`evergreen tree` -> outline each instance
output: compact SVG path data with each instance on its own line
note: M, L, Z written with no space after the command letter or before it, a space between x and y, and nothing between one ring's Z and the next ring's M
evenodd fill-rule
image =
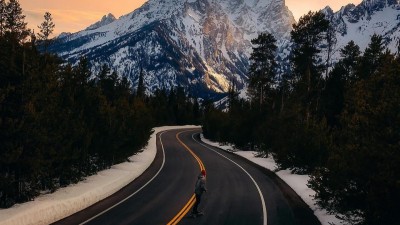
M338 62L335 66L327 78L326 77L325 87L322 93L322 97L321 106L323 114L326 119L327 125L331 128L340 127L339 116L343 110L344 104L344 98L346 82L345 77L344 77L347 72L343 64L345 63Z
M22 11L19 6L18 2L12 1L7 3L3 1L0 4L1 15L0 54L0 127L0 179L5 179L5 182L0 182L0 191L3 196L0 195L0 206L3 205L9 206L15 203L16 200L24 199L23 192L25 181L23 171L19 168L21 156L26 152L24 142L24 132L23 128L26 121L26 113L24 107L27 101L26 91L24 84L27 77L23 75L23 53L26 49L21 45L23 37L16 34L26 32L25 26L18 27L11 25L20 23L26 25L23 22ZM13 17L16 21L9 19Z
M324 66L318 63L318 54L322 51L320 46L327 38L327 32L329 28L329 21L325 19L325 15L321 12L310 12L308 14L300 18L299 22L293 26L293 30L291 32L291 36L294 44L292 60L295 82L295 88L296 94L299 98L301 104L304 117L306 121L309 121L311 115L317 113L320 96L320 93L322 89L322 73Z
M326 123L322 116L322 105L323 89L325 82L322 75L329 63L325 62L320 59L320 53L324 50L327 43L333 45L333 39L329 37L329 28L330 24L323 13L319 12L310 12L301 18L297 24L293 25L293 29L291 33L292 40L294 44L291 58L292 72L290 81L285 79L280 91L282 96L286 93L287 97L284 110L279 114L274 117L264 119L269 122L265 125L268 130L264 139L264 143L268 153L272 153L280 168L284 169L289 168L298 173L308 173L325 164L328 154L327 148L330 144L330 138L326 128Z
M251 41L254 46L253 51L250 58L251 62L249 73L249 93L252 99L252 101L258 104L260 108L268 100L272 99L271 92L272 94L272 89L276 81L276 69L277 65L275 59L276 52L277 48L276 44L276 40L272 34L268 33L262 33L256 38Z
M331 67L331 58L333 49L337 42L336 34L336 30L334 28L333 24L330 22L328 28L326 32L327 51L326 66L326 71L325 76L328 76L329 70ZM328 20L330 21L332 20Z
M326 78L325 87L322 93L322 111L327 121L329 128L340 127L339 117L343 110L344 106L346 90L356 81L355 74L355 69L358 63L360 56L360 51L358 46L352 41L351 41L345 46L340 51L342 58L334 67L330 74Z
M106 79L110 74L111 70L108 66L107 64L103 64L101 69L97 76L97 81L100 82Z
M398 39L397 48L397 57L399 60L400 56L400 38Z
M187 107L186 100L187 98L184 87L179 86L176 88L175 97L175 102L173 103L173 107L174 113L176 120L176 124L181 125L186 124L187 120L187 114L186 105Z
M5 0L0 0L0 37L2 37L3 36L5 31L6 17L7 13L6 15L6 4Z
M371 41L366 49L365 49L363 57L361 59L360 64L357 70L357 78L360 79L365 79L373 75L381 64L381 56L383 55L385 48L382 36L380 35L375 34L371 37Z
M400 171L399 162L400 158L399 149L400 138L398 130L400 126L399 114L400 96L400 65L390 53L382 53L379 67L375 70L370 70L370 74L365 74L364 78L356 83L346 94L346 102L344 110L340 117L342 128L335 133L335 144L332 148L330 157L326 167L315 174L310 183L311 187L317 192L316 197L320 205L332 212L341 214L349 224L372 225L384 224L393 225L398 223L397 215L399 206L400 190L397 175ZM372 55L366 51L363 55Z
M225 142L232 139L230 139L227 131L229 131L229 127L228 126L230 122L228 118L228 114L216 109L212 102L213 101L206 100L203 102L203 106L205 113L203 120L203 133L205 137L209 139L214 141ZM231 132L228 133L231 134Z
M341 58L342 56L341 62L338 64L343 67L343 73L345 76L344 78L351 83L354 83L356 79L354 76L355 76L354 72L355 70L360 57L361 53L359 46L354 43L354 41L350 41L345 47L340 50Z
M238 95L239 95L236 89L236 86L234 81L232 78L229 88L228 97L229 111L232 115L234 113L235 109L236 108L237 108L239 103L238 102Z
M278 98L276 102L277 102L277 105L280 105L279 109L279 114L280 114L284 111L285 107L285 102L289 95L291 90L290 75L288 74L282 74L279 83L277 97Z
M29 31L26 27L27 23L23 20L25 20L25 15L22 14L22 8L21 8L18 0L10 0L6 6L5 22L4 29L5 27L5 32L9 34L12 39L16 41L21 42L29 35Z
M193 114L194 124L198 125L200 124L200 120L202 115L201 116L201 111L199 102L197 98L194 98L193 101L193 111L192 109Z
M45 52L47 52L47 49L50 43L49 36L53 33L55 26L55 25L52 18L51 13L47 12L44 15L44 20L40 26L37 27L40 29L40 33L38 33L39 40L43 42L44 46Z
M144 79L145 74L143 69L141 66L139 77L137 91L137 96L140 98L144 98L145 94L145 90Z
M83 57L81 57L77 65L74 69L73 83L74 81L78 86L79 87L87 85L92 74L90 68L89 62L87 58Z
M151 98L150 99L150 104L151 110L153 114L152 118L156 118L155 125L156 126L163 125L161 124L168 125L172 124L170 115L170 111L169 109L170 105L168 103L168 91L164 89L160 89L162 90L157 90L153 93L153 97Z

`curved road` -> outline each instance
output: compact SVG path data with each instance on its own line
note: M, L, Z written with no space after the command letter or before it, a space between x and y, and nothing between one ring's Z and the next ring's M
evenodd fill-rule
M273 173L237 156L207 145L199 140L200 129L194 130L173 130L158 133L156 158L148 170L130 184L112 196L55 224L147 224L151 225L168 224L241 225L320 225L313 213L303 201L281 180ZM194 219L189 216L193 201L193 189L199 173L204 166L207 171L207 185L208 191L203 197L200 208L206 215Z

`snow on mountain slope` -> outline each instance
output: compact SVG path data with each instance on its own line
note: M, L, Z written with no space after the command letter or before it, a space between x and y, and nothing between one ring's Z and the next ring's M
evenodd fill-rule
M338 12L334 13L328 8L324 9L324 13L332 20L337 32L337 44L336 44L334 57L336 60L340 57L339 50L345 46L349 41L354 40L357 45L359 45L362 51L367 47L370 42L370 39L373 34L378 34L383 36L387 48L395 53L400 39L400 0L365 0L357 6L350 4L341 8Z
M288 71L290 50L290 32L295 21L284 0L149 0L140 8L116 20L104 18L99 22L80 32L61 35L50 49L71 63L76 63L80 56L85 56L93 63L92 68L93 73L98 72L102 64L106 64L120 75L130 79L134 87L137 85L140 68L145 68L145 84L149 93L158 88L171 88L179 85L184 87L197 97L206 97L215 93L222 93L228 91L230 82L234 81L239 89L245 88L250 54L252 50L251 40L262 32L269 32L276 36L278 48L277 60L281 63L280 72ZM375 33L383 35L387 47L394 52L399 39L400 15L399 0L365 0L357 6L350 4L335 13L328 7L322 10L332 22L337 32L337 42L334 48L332 59L334 64L340 57L340 50L352 39L363 51L370 42L370 37Z
M157 88L168 88L179 85L187 88L199 96L213 92L227 92L231 80L235 80L239 87L244 87L251 49L251 39L255 38L259 33L267 31L273 33L279 41L283 43L288 41L294 20L293 16L286 6L284 0L149 0L140 8L116 20L91 26L86 30L59 38L51 50L72 63L76 63L80 56L85 56L93 62L92 72L97 72L102 64L106 63L120 75L128 77L136 85L138 80L139 68L143 66L146 72L145 82L149 92Z

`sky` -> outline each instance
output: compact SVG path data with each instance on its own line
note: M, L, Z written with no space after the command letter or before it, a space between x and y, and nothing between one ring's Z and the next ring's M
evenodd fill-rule
M28 27L35 30L36 33L40 30L36 27L41 24L44 20L43 16L45 12L49 12L52 14L53 20L56 26L54 31L54 35L58 35L62 32L76 32L82 30L101 19L105 14L112 13L116 18L134 11L148 0L19 0L20 3L26 17L26 22L28 22ZM339 10L341 6L344 6L350 3L358 4L363 0L286 0L286 4L293 14L296 20L309 11L316 11L321 9L328 5L335 11Z

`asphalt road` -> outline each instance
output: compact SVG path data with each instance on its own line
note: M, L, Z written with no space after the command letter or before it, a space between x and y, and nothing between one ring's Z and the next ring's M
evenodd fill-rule
M320 224L306 204L281 180L273 173L237 156L206 145L199 140L200 129L196 130L173 130L158 134L156 159L150 167L143 175L114 195L102 201L55 224L132 224L145 225L170 224L239 225L315 225ZM189 216L193 199L194 184L203 165L207 171L207 186L208 192L204 194L200 208L204 212L204 216L193 219Z

